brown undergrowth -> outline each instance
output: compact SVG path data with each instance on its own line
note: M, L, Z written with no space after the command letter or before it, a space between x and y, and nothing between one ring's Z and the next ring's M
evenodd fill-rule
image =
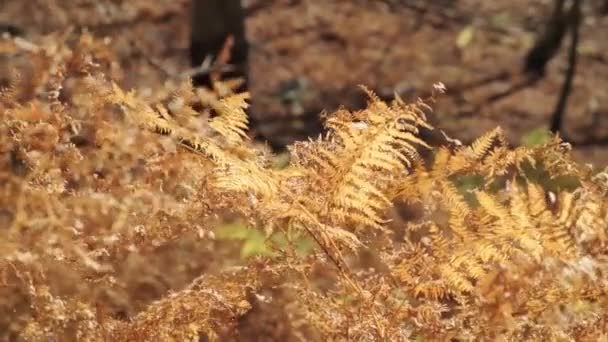
M569 146L556 137L541 146L510 148L500 128L490 132L468 146L446 137L439 142L424 138L440 131L425 120L434 98L411 104L398 100L386 104L370 92L368 108L358 111L339 110L325 118L326 134L290 147L288 164L278 167L273 155L247 137L247 94L232 94L229 82L218 84L215 90L193 89L188 82L168 81L144 95L122 89L107 76L116 67L103 42L85 34L76 42L65 42L54 35L34 46L4 42L3 50L27 56L28 64L14 71L2 92L0 134L0 252L0 331L4 340L164 341L169 340L363 340L600 340L606 338L608 264L606 259L608 175L571 161ZM236 228L236 241L225 239L226 228Z

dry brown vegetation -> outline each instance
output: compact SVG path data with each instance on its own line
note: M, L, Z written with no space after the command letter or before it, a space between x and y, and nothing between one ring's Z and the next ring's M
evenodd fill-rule
M233 82L218 83L213 90L192 88L188 80L170 77L145 91L129 91L116 80L126 76L107 40L87 33L75 35L52 33L33 42L21 39L2 39L0 49L20 62L10 69L0 100L0 340L65 341L174 341L192 340L249 341L552 340L598 341L607 339L608 287L608 172L572 161L570 146L556 136L537 146L511 147L501 128L493 129L468 145L450 138L426 119L444 88L438 83L429 98L408 103L399 98L388 104L366 89L369 104L360 111L339 110L324 117L327 134L290 146L288 160L283 160L249 138L246 112L249 94L233 94Z
M5 39L3 48L26 55L32 66L28 80L17 70L2 93L1 158L2 283L1 320L3 339L46 340L367 340L448 339L469 340L478 338L598 340L606 336L607 289L606 246L608 176L571 161L568 146L557 138L537 147L509 148L501 129L493 130L467 147L450 138L423 140L424 132L440 132L425 119L434 98L410 104L397 100L387 105L370 92L368 108L360 111L340 110L326 117L327 135L291 146L289 162L279 167L271 154L247 139L246 94L232 94L227 82L213 91L191 88L187 82L168 82L145 99L140 94L123 90L107 76L113 66L102 42L85 33L73 45L54 36L34 47ZM243 242L242 259L231 237Z

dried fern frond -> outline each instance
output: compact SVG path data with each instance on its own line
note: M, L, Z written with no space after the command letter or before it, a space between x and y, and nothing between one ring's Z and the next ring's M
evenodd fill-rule
M243 142L247 137L246 131L248 127L248 119L245 110L248 106L246 101L249 97L249 93L241 93L243 94L233 95L221 99L211 104L217 115L216 117L211 119L209 125L232 144L238 144Z
M388 184L396 177L403 177L418 157L417 148L429 146L417 136L419 127L430 127L413 107L407 107L396 103L389 106L370 93L370 103L367 109L357 112L339 111L327 119L328 134L318 140L294 146L293 159L296 167L307 168L312 182L320 186L319 190L327 193L322 200L326 209L321 215L331 217L339 225L357 224L382 229L382 214L391 204Z
M212 341L219 341L223 335L235 328L236 319L251 309L251 305L247 300L247 291L255 292L255 277L246 270L237 275L215 277L211 276L202 277L196 280L185 289L175 293L170 294L161 300L150 305L148 309L141 313L128 323L115 324L111 333L112 339L120 341L171 340L197 340L202 338ZM240 283L232 282L236 276L242 279ZM225 322L232 322L232 326L226 326Z
M510 313L518 311L529 319L542 320L542 313L559 305L572 305L594 285L583 280L596 275L598 265L588 259L588 254L596 255L599 246L605 246L606 209L587 171L572 164L558 139L536 148L509 148L499 131L493 131L469 147L441 148L436 151L433 160L419 163L411 174L399 185L397 193L405 206L420 205L423 209L416 222L406 222L407 230L404 238L409 252L400 254L399 261L391 259L395 276L413 296L437 301L456 300L458 304L454 307L466 307L471 310L470 301L482 300L501 305L506 314L500 318L501 324L512 324L509 329L517 332L519 321ZM525 163L535 168L541 165L549 177L559 177L565 174L574 174L581 178L579 188L559 188L556 193L549 180L539 181ZM485 181L474 183L471 189L463 188L455 181L460 177L477 177L482 174ZM497 277L504 270L519 269L518 275ZM577 280L564 282L560 272L565 272ZM502 287L509 287L509 297L503 297ZM491 295L483 291L490 287L497 289ZM508 174L513 180L496 181ZM594 242L584 243L583 235ZM483 311L497 308L482 306ZM478 324L493 324L492 320ZM590 309L593 315L597 313L597 309Z
M608 260L606 254L608 216L606 176L571 160L568 145L556 137L540 147L510 147L502 131L496 128L467 147L446 137L439 145L422 140L420 131L432 129L425 118L429 108L422 100L409 105L398 99L386 104L370 91L368 107L358 111L339 110L326 118L327 133L290 147L290 164L277 171L270 156L247 138L247 94L233 94L228 83L216 87L216 91L194 90L189 82L165 81L146 91L125 91L119 85L122 72L108 44L88 34L74 42L61 33L42 38L23 58L32 58L32 82L15 84L17 94L0 100L0 226L7 228L0 238L0 338L47 340L227 340L251 335L270 340L475 340L482 337L492 340L597 340L603 337L608 316ZM220 232L234 221L239 222L239 241L226 241ZM238 253L262 248L273 253Z

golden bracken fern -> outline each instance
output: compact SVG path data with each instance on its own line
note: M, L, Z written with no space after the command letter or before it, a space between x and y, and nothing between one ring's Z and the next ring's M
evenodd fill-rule
M85 33L76 43L55 35L42 40L26 55L36 60L32 70L16 70L0 98L0 335L2 339L116 341L183 340L242 340L252 336L278 341L411 340L605 340L608 317L608 203L608 176L571 158L568 144L555 137L543 145L512 147L499 127L467 145L448 138L441 144L423 139L424 132L439 132L426 119L430 107L421 100L408 105L398 98L387 104L368 90L368 107L355 111L341 109L325 116L326 132L314 139L293 144L288 151L289 163L277 169L273 154L248 137L247 94L232 94L229 81L211 90L193 89L189 82L170 80L151 91L125 90L111 77L116 71L106 44ZM33 75L26 84L17 74Z

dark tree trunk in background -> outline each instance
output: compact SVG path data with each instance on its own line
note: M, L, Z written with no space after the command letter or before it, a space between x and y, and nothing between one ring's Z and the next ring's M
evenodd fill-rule
M535 44L528 53L525 59L525 64L524 68L525 72L537 76L544 76L545 69L548 62L555 56L561 45L568 28L569 21L568 14L565 7L565 0L554 0L554 9L543 31L537 40Z
M192 28L190 52L192 66L197 67L201 65L207 56L212 56L214 61L230 37L234 38L234 43L230 53L230 58L228 62L235 69L222 74L226 78L239 77L247 78L248 44L245 33L245 13L240 0L193 0L192 9ZM196 86L211 86L210 74L206 73L194 77L193 81Z
M574 0L574 1L568 15L570 19L571 31L571 45L569 51L568 66L563 87L553 115L550 130L555 133L560 132L562 128L564 115L565 115L568 98L572 90L572 85L576 71L577 55L577 50L579 39L579 32L581 24L581 6L582 0Z
M23 32L20 28L13 25L8 24L0 23L0 36L5 33L7 33L11 35L12 36L18 36L23 34Z
M571 42L568 59L568 65L563 86L558 98L558 102L553 113L550 126L552 132L557 133L561 131L566 110L567 101L572 90L572 85L576 70L577 54L577 48L579 40L579 30L581 23L581 14L582 0L554 0L554 6L552 14L547 23L544 30L526 56L524 71L537 79L544 76L547 63L556 55L569 29L571 33ZM569 6L565 5L569 2Z

